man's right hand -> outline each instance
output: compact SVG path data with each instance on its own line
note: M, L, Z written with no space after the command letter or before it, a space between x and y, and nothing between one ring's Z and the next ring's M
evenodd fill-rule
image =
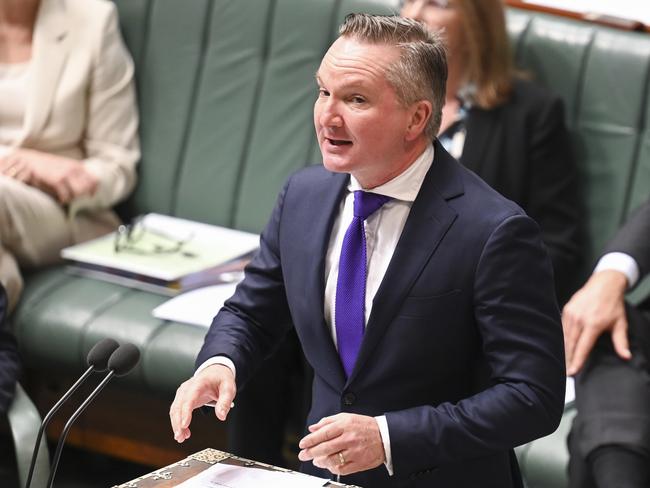
M225 421L230 409L236 393L236 386L233 372L226 366L219 364L210 365L193 377L181 384L177 390L175 398L170 408L170 418L175 441L181 443L191 436L189 426L191 422L193 410L212 402L216 402L215 413L220 420Z
M626 360L631 358L628 337L628 326L624 303L624 295L628 285L627 278L623 273L613 270L605 270L594 273L584 286L574 294L570 300L563 308L562 319L564 334L567 371L568 376L576 374L583 366L597 339L605 332L610 332L615 351L620 357Z

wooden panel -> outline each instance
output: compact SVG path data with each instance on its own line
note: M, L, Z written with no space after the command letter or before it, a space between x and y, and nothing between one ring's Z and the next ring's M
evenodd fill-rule
M557 15L616 28L633 31L643 31L650 32L650 25L646 25L639 21L602 14L585 13L566 10L540 5L519 0L504 0L507 6L533 11Z

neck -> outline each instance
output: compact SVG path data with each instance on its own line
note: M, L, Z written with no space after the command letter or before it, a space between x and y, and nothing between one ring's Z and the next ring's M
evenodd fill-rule
M424 135L411 143L407 143L405 150L398 163L392 166L389 171L381 175L361 174L354 174L354 176L364 190L372 189L384 184L398 176L408 169L418 158L425 150L430 141Z
M5 24L28 27L31 28L34 24L40 0L0 0L0 25Z

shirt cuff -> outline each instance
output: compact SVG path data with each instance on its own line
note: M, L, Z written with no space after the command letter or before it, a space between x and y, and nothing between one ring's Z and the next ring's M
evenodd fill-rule
M225 366L229 368L232 372L236 378L236 369L234 364L232 360L224 356L216 356L210 358L201 364L196 370L193 376L197 376L201 371L210 366L216 364L220 364Z
M627 254L620 252L612 252L606 254L600 258L593 273L606 270L614 270L623 273L627 278L629 289L635 286L639 278L639 273L640 273L638 265L634 258Z
M389 476L393 476L394 472L393 470L389 431L386 416L378 416L374 417L377 422L379 429L384 449L385 456L385 460L384 464L388 472Z

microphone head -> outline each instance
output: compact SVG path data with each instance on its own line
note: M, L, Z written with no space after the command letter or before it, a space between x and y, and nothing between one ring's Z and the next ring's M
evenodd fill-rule
M107 369L109 359L113 352L117 350L119 346L118 342L110 338L105 338L96 343L89 352L87 356L87 365L93 367L95 371L101 372Z
M111 355L108 361L108 369L112 371L116 377L123 376L129 373L138 363L140 356L140 351L136 346L130 343L126 343L118 347Z

